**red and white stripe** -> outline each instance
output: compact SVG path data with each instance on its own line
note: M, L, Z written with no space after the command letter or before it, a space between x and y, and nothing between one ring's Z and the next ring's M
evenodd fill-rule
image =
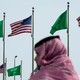
M10 35L7 36L12 36L22 33L31 33L31 25L22 25L22 20L20 21L15 22L11 24L10 24L12 32Z
M0 73L3 73L3 68L0 68Z

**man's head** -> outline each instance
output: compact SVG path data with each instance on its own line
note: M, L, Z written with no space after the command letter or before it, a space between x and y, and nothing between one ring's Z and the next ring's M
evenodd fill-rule
M35 48L36 54L35 60L38 66L40 66L42 61L43 61L48 52L50 51L52 47L51 48L49 47L55 45L53 41L52 43L52 40L57 39L61 40L60 39L60 37L58 36L50 36L48 37L47 37L39 41L39 42L35 44ZM49 48L50 48L50 49L49 50Z

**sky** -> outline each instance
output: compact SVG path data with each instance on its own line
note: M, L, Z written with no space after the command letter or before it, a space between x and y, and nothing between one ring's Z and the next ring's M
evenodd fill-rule
M80 37L78 36L80 33L80 28L78 27L78 23L76 19L80 16L80 11L79 9L80 5L80 1L78 0L60 0L62 1L56 0L0 0L0 20L4 19L3 18L3 12L5 12L6 13L5 18L5 33L6 31L5 40L5 52L7 60L7 69L12 68L14 65L14 58L17 54L18 57L16 59L16 66L19 65L20 65L22 59L22 80L28 80L30 76L32 69L32 41L31 34L29 33L25 33L10 37L7 36L11 33L11 31L10 24L16 21L18 21L24 19L28 17L32 14L32 7L34 7L34 44L43 38L49 36L51 36L50 31L51 27L54 23L60 14L64 12L67 8L67 2L70 2L69 13L69 27L70 35L69 39L70 43L69 42L70 49L69 56L74 66L74 67L78 74L80 74L80 63L79 65L80 57L80 48L79 50L80 42ZM67 48L67 36L66 29L64 30L56 31L54 35L59 35L66 48ZM0 39L0 66L3 62L3 42L1 38ZM7 75L7 80L13 80L13 77L8 77ZM2 74L0 74L0 80L2 80ZM16 80L20 79L19 75L18 77L17 75ZM33 66L36 67L36 64Z

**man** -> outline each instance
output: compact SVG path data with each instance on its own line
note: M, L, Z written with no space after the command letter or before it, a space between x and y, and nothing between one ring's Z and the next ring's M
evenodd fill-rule
M31 76L30 80L80 80L75 70L74 69L74 68L71 61L67 55L67 51L64 45L61 41L59 37L60 36L49 36L51 37L47 37L39 41L35 46L36 55L35 60L37 64L40 68L35 74Z

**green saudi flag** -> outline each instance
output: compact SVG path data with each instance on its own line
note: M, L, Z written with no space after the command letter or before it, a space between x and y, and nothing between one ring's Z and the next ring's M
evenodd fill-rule
M11 76L16 76L21 74L21 70L20 72L21 68L21 65L20 65L18 66L17 66L13 68L8 69L7 72L8 70L8 74L9 78Z
M60 30L67 29L67 10L61 14L56 21L52 27L50 31L51 34L53 35L56 31Z
M0 37L3 37L3 21L4 20L0 21Z

